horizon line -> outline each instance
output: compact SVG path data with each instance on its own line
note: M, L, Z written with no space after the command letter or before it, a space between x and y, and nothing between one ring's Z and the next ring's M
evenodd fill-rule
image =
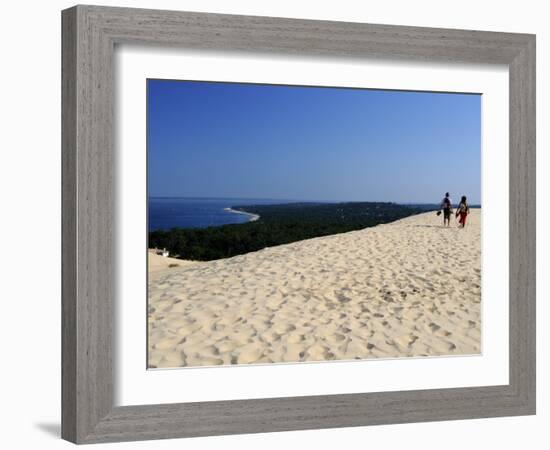
M235 197L224 197L202 196L184 196L178 195L174 196L158 195L147 195L148 199L195 199L212 200L216 199L223 200L263 200L293 202L297 202L302 203L306 202L317 203L393 203L403 205L413 205L417 204L428 205L433 205L441 203L436 201L407 201L381 200L330 200L308 199L274 198L276 197L243 197L239 196ZM481 205L481 202L472 202L473 205Z

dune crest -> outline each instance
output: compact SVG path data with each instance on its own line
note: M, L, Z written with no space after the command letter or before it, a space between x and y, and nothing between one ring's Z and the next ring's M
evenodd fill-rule
M363 359L368 358L476 354L481 351L481 209L472 209L466 229L459 229L454 222L450 228L442 228L443 219L432 212L409 217L395 222L357 231L302 241L217 261L194 263L188 261L166 270L156 265L154 275L149 278L148 328L149 336L149 367L168 367Z

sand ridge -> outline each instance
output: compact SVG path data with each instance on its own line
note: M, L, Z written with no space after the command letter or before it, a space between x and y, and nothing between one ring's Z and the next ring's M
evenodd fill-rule
M472 209L466 229L458 229L454 218L451 228L442 228L442 217L432 212L416 215L391 223L357 231L296 242L222 260L206 262L186 262L183 266L158 270L149 278L148 327L149 340L148 361L150 368L284 362L343 360L388 357L475 354L481 351L481 209Z

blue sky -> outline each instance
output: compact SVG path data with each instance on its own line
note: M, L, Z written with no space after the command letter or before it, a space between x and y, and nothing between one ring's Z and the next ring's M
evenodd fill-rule
M217 197L344 201L438 202L447 190L454 199L466 194L472 204L481 202L481 95L395 91L158 80L148 80L148 187L150 196Z

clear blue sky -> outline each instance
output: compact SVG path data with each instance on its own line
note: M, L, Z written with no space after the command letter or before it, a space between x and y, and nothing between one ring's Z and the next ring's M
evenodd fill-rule
M481 166L481 99L479 95L241 84L156 80L148 80L148 187L150 196L217 197L344 201L438 202L447 190L455 201L462 195L467 195L471 204L480 202Z

